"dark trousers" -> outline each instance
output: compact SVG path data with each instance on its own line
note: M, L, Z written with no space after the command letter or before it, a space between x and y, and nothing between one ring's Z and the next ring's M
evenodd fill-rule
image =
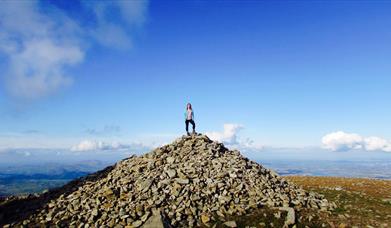
M188 132L188 127L190 122L192 124L192 128L194 132L195 130L195 122L191 119L192 120L187 120L185 121L186 127L186 132Z

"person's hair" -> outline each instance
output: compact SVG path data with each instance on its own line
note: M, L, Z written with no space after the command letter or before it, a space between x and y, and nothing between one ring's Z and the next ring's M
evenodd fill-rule
M187 103L187 105L186 109L188 110L188 109L192 110L192 108L191 103Z

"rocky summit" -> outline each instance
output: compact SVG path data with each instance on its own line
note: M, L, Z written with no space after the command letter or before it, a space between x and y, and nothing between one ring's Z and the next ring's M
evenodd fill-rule
M94 174L96 178L87 177L74 181L67 191L57 192L55 197L49 197L51 193L46 193L45 204L21 219L11 222L10 226L19 225L39 225L67 227L93 226L124 227L196 227L210 224L212 218L216 216L221 218L226 226L235 227L235 221L224 221L226 215L242 215L261 207L278 208L288 213L285 227L295 223L295 210L313 208L325 211L332 209L335 205L316 193L306 191L282 178L272 171L242 156L239 151L226 149L223 144L210 140L206 135L184 136L170 144L163 146L141 156L133 156L123 160L102 173Z

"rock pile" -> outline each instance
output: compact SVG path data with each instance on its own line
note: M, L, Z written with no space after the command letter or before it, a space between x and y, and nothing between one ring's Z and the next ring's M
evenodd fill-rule
M204 135L183 136L171 144L158 148L142 156L133 156L117 163L113 169L102 179L85 183L70 194L63 194L47 203L45 207L31 215L19 224L35 224L56 225L67 227L92 226L99 226L140 227L156 218L156 215L162 215L168 223L175 227L189 227L198 226L202 223L208 224L213 216L218 216L223 219L225 215L242 215L254 209L265 206L300 209L305 208L316 208L322 210L328 210L333 208L333 203L329 203L323 196L311 192L307 192L281 178L277 174L242 156L239 151L226 149L223 144L212 141Z

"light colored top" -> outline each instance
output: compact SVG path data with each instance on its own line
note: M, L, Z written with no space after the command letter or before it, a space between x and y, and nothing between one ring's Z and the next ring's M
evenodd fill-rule
M185 113L185 118L186 120L190 120L194 119L194 113L192 109L187 109Z

